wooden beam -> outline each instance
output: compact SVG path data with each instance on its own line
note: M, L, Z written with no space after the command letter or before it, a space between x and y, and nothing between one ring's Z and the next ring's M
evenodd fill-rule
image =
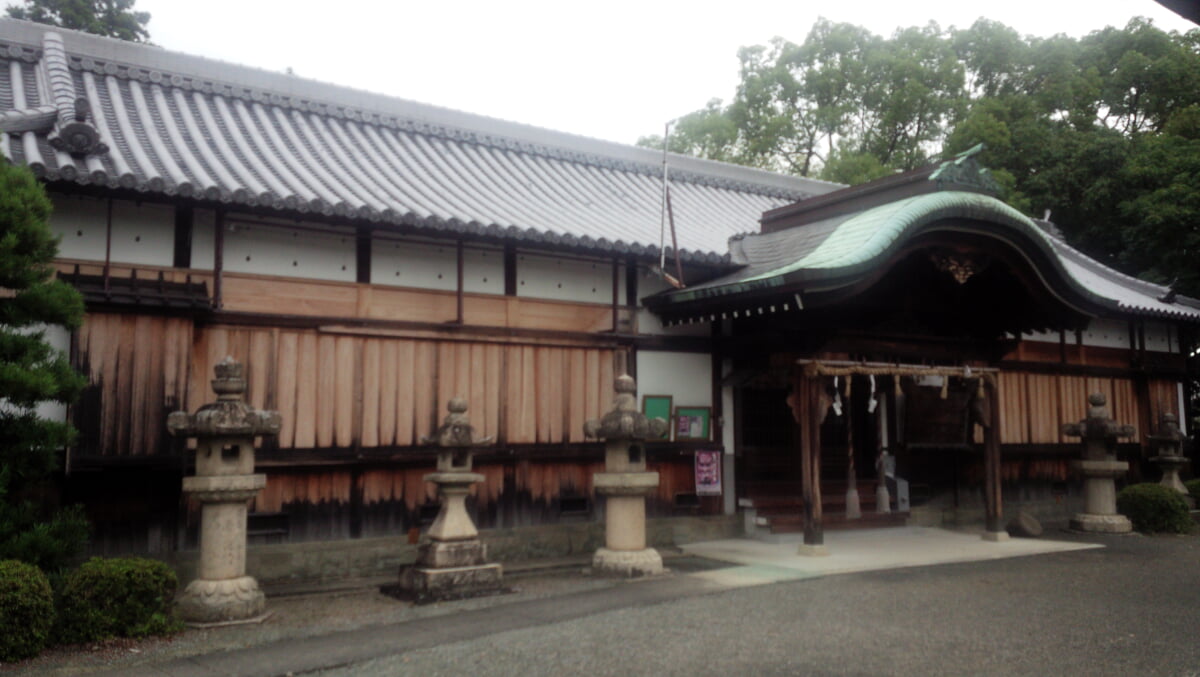
M194 223L194 211L190 206L176 205L174 216L174 243L173 266L177 268L191 268L192 242Z
M998 379L985 377L988 412L988 421L985 430L985 499L986 531L993 534L1004 532L1002 504L1002 492L1000 472L1001 465L1000 426L1000 397Z

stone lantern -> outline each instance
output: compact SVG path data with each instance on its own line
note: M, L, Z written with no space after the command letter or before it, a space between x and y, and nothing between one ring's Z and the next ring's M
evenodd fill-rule
M242 400L246 386L242 365L229 356L216 366L212 388L217 394L217 401L203 406L194 415L180 410L170 414L166 425L173 436L197 438L195 476L183 478L183 491L201 503L200 554L198 578L187 585L178 602L180 617L189 622L198 624L261 620L266 601L255 579L244 572L247 531L247 502L266 485L266 475L254 473L254 441L256 436L278 434L281 423L279 412L255 410Z
M1191 507L1194 502L1179 476L1179 471L1191 462L1182 452L1183 435L1178 426L1176 415L1170 413L1163 413L1158 434L1146 436L1154 446L1157 454L1148 460L1157 465L1164 475L1159 483L1183 495Z
M616 395L612 410L601 418L587 421L583 429L586 437L605 439L605 472L595 474L592 479L596 493L606 496L605 519L605 547L598 549L593 558L593 569L599 572L630 577L657 574L663 571L662 558L656 550L646 547L645 524L645 496L659 485L659 473L646 471L646 457L643 440L660 438L667 430L667 422L660 418L649 419L637 409L635 380L628 375L622 375L615 382Z
M441 504L439 512L427 534L429 540L420 545L415 565L402 569L399 588L403 595L422 601L457 598L501 591L502 569L500 564L486 562L486 546L479 540L477 530L464 504L471 485L484 480L484 475L472 472L474 448L492 443L493 437L476 439L466 414L468 407L463 397L453 397L448 403L448 416L432 436L422 438L422 443L439 446L436 472L425 476L425 480L437 484Z
M1117 460L1115 450L1117 437L1131 437L1135 431L1132 426L1117 424L1109 415L1105 396L1101 393L1094 393L1088 397L1089 406L1087 418L1077 423L1063 424L1062 431L1063 435L1080 437L1084 445L1084 459L1073 462L1072 466L1082 472L1085 482L1085 512L1077 514L1070 521L1071 528L1083 531L1113 533L1124 533L1132 530L1131 522L1123 515L1117 514L1116 503L1115 477L1125 475L1130 465L1126 462Z

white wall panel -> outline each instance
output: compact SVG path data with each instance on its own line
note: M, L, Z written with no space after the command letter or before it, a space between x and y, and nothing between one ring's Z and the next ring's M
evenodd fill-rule
M637 380L640 408L642 395L672 395L674 406L712 406L712 357L706 353L687 353L638 350L637 355Z
M457 248L454 243L436 244L417 242L398 242L387 240L375 240L372 246L372 266L371 283L453 291L457 289ZM464 291L474 293L504 294L504 276L503 251L498 249L482 249L466 248L464 252Z
M111 250L109 257L112 262L140 265L169 266L173 264L174 250L174 208L166 205L115 200L113 204ZM50 219L51 230L62 236L59 253L61 257L102 261L106 259L107 239L107 200L57 195L53 198L55 207Z
M711 324L707 322L699 322L669 327L665 327L658 317L640 305L637 312L637 319L638 333L654 335L685 336L711 336ZM638 289L639 305L641 299L666 290L673 287L657 275L647 270L639 272Z
M1091 321L1087 329L1082 332L1082 341L1084 345L1089 346L1129 349L1130 345L1129 340L1129 324L1124 321L1096 318Z
M204 270L212 270L214 266L214 235L216 216L215 211L196 209L193 214L193 225L191 255L191 267Z
M517 252L517 295L526 297L569 301L612 304L613 267L611 261L598 260L594 261L566 260L560 258ZM619 303L624 304L624 296L619 296ZM622 288L624 280L618 280Z
M1178 347L1173 337L1172 326L1158 323L1146 323L1144 335L1145 337L1145 350L1153 352L1173 352L1177 351Z
M355 236L351 230L345 229L340 232L320 233L305 229L272 227L245 224L229 219L224 238L224 267L225 271L353 282L356 278L356 249Z
M52 231L61 237L59 248L59 257L103 261L105 257L106 241L106 216L107 204L105 200L56 194L51 197L54 207L49 222Z

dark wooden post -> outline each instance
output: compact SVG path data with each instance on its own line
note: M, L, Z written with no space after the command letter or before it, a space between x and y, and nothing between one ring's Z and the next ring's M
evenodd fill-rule
M1004 540L1007 536L1003 523L1000 469L1001 464L1000 451L1000 403L998 379L994 376L985 376L988 418L985 430L985 495L986 513L984 538L988 540Z
M793 375L793 394L791 404L794 418L799 427L799 434L802 471L802 488L805 516L804 541L800 548L800 554L817 555L827 554L823 541L823 534L820 480L820 425L823 418L820 377L809 377L801 366L796 366Z

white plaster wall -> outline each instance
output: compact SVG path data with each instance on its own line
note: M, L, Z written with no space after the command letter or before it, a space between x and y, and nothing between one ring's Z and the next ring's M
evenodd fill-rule
M191 255L191 267L211 271L214 267L214 234L216 215L214 211L197 209L193 214L193 225Z
M1084 345L1088 346L1129 349L1129 326L1127 321L1105 319L1093 319L1081 336ZM1147 322L1145 326L1145 347L1147 351L1158 352L1174 352L1179 349L1173 326L1162 323ZM1059 332L1028 332L1021 335L1025 341L1059 343ZM1067 342L1072 346L1075 342L1074 332L1067 332Z
M639 306L637 313L637 319L638 333L653 335L684 336L711 336L711 323L703 322L665 327L658 317L648 310ZM639 304L640 299L672 288L669 284L648 269L639 272L638 288Z
M1177 352L1179 347L1175 339L1172 325L1147 322L1145 326L1145 350L1155 352Z
M39 331L43 332L44 340L52 347L65 355L69 353L71 336L69 331L61 326L45 325L40 325L27 328L27 333L33 333ZM64 423L67 419L67 405L57 402L47 401L39 404L35 409L36 415L40 418Z
M329 233L319 233L304 229L243 224L234 219L228 219L224 236L224 270L234 272L353 282L356 278L355 264L356 254L354 233L349 229L336 230ZM208 247L197 251L197 247L193 246L193 267L207 269L212 269L212 229L194 227L194 243L209 242Z
M1084 345L1091 346L1128 349L1130 345L1129 340L1129 326L1127 322L1122 321L1096 318L1091 321L1087 329L1082 332L1082 341Z
M109 257L112 262L140 265L169 266L174 262L174 210L171 206L118 200L113 202L111 250ZM53 195L54 210L49 221L52 231L61 236L59 257L104 261L106 256L107 238L107 200L84 197Z
M611 260L588 260L566 259L517 251L517 296L579 302L612 304L612 283L613 268ZM618 273L619 294L618 302L623 305L625 301L624 266L619 266Z
M59 257L103 261L105 257L106 241L106 201L97 199L73 196L53 195L52 200L54 206L49 222L52 231L61 237L59 248Z
M642 395L672 395L674 407L685 406L712 406L712 357L706 353L688 353L639 350L637 354L637 379L640 409Z
M371 283L452 291L457 290L457 247L452 241L442 244L419 242L399 242L387 240L374 240L372 246ZM464 252L464 291L475 293L504 294L504 274L503 251L498 249L480 249L466 248Z

